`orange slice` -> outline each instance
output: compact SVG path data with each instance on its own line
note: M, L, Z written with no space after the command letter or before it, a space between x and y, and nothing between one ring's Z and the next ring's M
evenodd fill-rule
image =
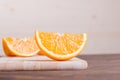
M38 55L39 55L43 56L44 54L44 52L40 50L38 53Z
M6 38L2 38L2 42L4 51L7 56L32 56L36 54L40 51L34 39L29 38L21 39L20 39L8 37Z
M80 54L83 49L85 46L87 39L87 34L85 33L81 34L77 34L67 33L62 34L51 32L43 32L35 31L35 39L38 46L42 52L44 52L45 55L55 60L68 60Z

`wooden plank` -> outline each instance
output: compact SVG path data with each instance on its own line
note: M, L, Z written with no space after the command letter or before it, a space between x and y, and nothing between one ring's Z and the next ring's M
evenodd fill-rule
M0 68L1 72L3 70L62 70L77 69L86 69L88 65L86 61L78 58L74 58L70 60L66 61L56 61L49 58L45 56L35 56L33 57L0 57Z
M65 70L61 71L57 70L56 72L56 70L52 71L51 70L47 71L0 71L0 80L120 80L120 54L111 54L107 55L109 54L103 55L104 54L100 55L83 55L77 56L83 59L87 60L87 61L89 64L88 68L84 70Z

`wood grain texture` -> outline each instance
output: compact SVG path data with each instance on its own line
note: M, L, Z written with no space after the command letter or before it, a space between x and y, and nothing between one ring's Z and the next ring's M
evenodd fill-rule
M120 56L119 54L116 54L112 55L82 55L78 57L81 58L85 60L87 60L89 65L87 69L83 70L64 70L60 71L56 70L42 71L0 71L0 80L120 80Z
M49 58L45 56L35 56L33 57L0 57L0 70L62 70L77 69L86 69L88 65L86 61L78 58L74 58L70 60L66 61L56 61Z

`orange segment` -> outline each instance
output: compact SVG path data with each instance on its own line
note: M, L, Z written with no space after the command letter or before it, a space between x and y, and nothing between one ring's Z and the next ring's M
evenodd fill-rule
M43 56L44 54L44 52L40 50L37 54Z
M76 34L66 33L62 34L51 32L42 32L36 31L35 34L35 39L38 45L38 46L42 52L44 52L45 55L55 60L67 60L72 58L80 54L84 47L86 43L87 39L87 35L86 33L82 34Z
M4 51L6 55L11 56L32 56L36 54L40 51L34 39L29 38L21 39L20 39L8 37L7 38L3 38L2 41Z

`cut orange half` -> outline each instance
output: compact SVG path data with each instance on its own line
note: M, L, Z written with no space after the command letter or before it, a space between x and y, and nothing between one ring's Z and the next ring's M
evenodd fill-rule
M87 34L85 33L81 34L77 34L67 33L62 34L51 32L43 32L35 31L35 39L38 46L42 52L44 52L45 55L55 60L68 60L80 54L84 47L85 47L87 39Z
M32 56L36 54L40 51L37 45L35 40L30 38L20 39L8 37L6 38L2 38L2 42L4 51L7 56Z

